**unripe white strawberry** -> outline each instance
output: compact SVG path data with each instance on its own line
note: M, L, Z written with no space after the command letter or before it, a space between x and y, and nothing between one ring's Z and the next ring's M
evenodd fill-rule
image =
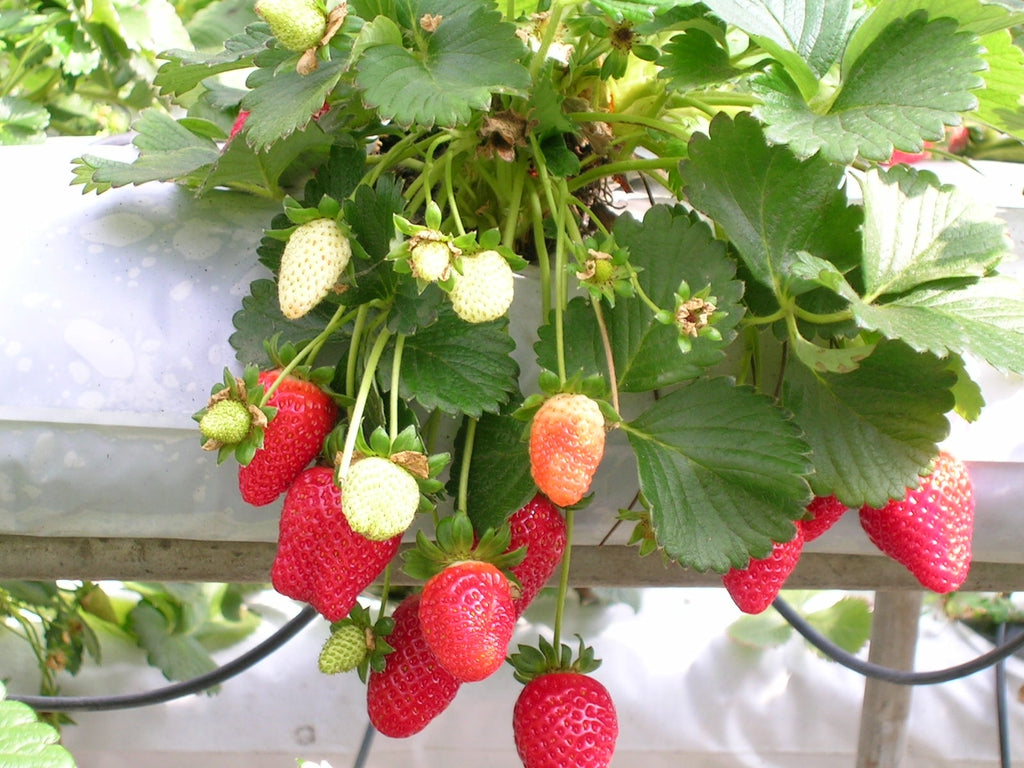
M317 46L326 32L327 20L323 10L315 0L258 0L255 6L255 11L270 27L272 32L282 47L294 51L303 51Z
M291 235L285 247L278 276L278 293L281 310L285 317L295 319L303 317L325 297L337 283L351 256L351 245L336 221L328 218L319 218L300 225Z
M514 277L512 269L504 257L496 251L490 250L462 259L462 273L453 274L453 285L449 293L455 313L466 322L474 323L492 321L504 315L512 304L514 291Z
M356 669L369 652L366 639L366 630L353 624L344 624L336 629L327 640L322 649L318 659L318 667L322 673L331 675L345 672Z
M425 240L420 241L411 249L409 261L413 276L426 282L434 282L445 279L449 276L452 255L452 250L448 243L436 240Z
M419 504L420 493L416 479L407 471L390 460L379 456L370 456L353 463L341 484L343 512L352 529L366 538L377 541L387 540L404 532L412 523Z

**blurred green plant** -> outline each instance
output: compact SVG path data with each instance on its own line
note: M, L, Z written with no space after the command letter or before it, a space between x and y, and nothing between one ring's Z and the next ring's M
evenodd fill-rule
M247 607L245 598L262 588L254 585L125 583L120 585L78 582L1 581L0 586L0 634L11 633L29 645L40 675L39 693L43 695L59 695L62 675L76 675L88 657L98 663L102 661L101 637L118 638L145 651L147 662L161 671L168 680L181 681L208 672L217 666L210 653L241 641L258 627L262 617ZM52 725L70 721L63 715L46 715ZM0 668L0 676L11 671Z
M157 67L156 56L159 51L184 46L200 49L219 47L230 30L255 18L250 0L62 0L0 0L0 144L40 143L48 135L106 135L127 131L141 110L152 107L170 111L171 103L153 83Z

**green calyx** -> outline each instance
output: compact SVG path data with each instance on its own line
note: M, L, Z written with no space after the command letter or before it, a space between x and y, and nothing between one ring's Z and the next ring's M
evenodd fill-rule
M508 660L514 670L514 677L524 684L543 675L558 672L572 672L586 675L600 667L601 661L595 658L593 648L585 644L582 637L577 635L579 642L578 649L574 659L573 651L567 644L562 644L556 649L551 642L540 636L536 647L524 645L518 645L518 652L511 655Z
M508 569L521 563L527 551L522 547L508 552L511 541L511 530L506 524L496 529L489 529L477 540L470 518L463 510L438 521L435 531L436 541L430 541L422 530L417 532L415 547L405 552L403 570L413 578L425 581L454 563L466 561L478 561L490 563L504 572L510 580L515 581Z
M237 378L225 367L222 382L213 386L207 406L193 414L193 419L198 422L204 450L218 452L218 464L233 455L240 465L245 466L250 462L258 449L262 447L266 426L276 413L276 408L260 405L264 392L258 380L259 370L254 366L248 366L241 378Z
M362 682L366 682L370 671L384 671L385 657L395 649L384 639L394 631L394 620L387 615L373 622L368 608L357 603L346 618L331 625L331 635L325 643L318 658L318 669L325 674L337 674L356 670Z

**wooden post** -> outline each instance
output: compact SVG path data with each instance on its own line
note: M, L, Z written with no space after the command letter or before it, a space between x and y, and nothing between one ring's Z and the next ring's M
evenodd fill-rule
M868 677L866 681L861 716L856 768L899 768L904 764L907 742L907 726L913 686L895 684ZM876 591L869 656L870 662L901 670L913 670L923 593L915 590L911 591Z

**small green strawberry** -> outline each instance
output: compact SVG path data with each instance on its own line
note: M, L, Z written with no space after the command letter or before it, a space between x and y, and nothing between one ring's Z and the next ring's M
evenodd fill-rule
M369 456L352 464L341 483L343 510L351 528L368 539L382 541L403 533L412 523L420 502L420 489L415 477L411 473L388 458L380 456Z
M323 674L332 675L357 670L360 679L365 683L371 671L383 671L386 661L386 656L395 650L387 640L394 631L394 620L389 616L383 616L374 621L367 607L356 602L347 617L331 625L331 634L321 650L318 660L318 668Z
M258 0L255 6L255 11L270 27L281 46L289 50L301 52L317 46L327 31L327 18L321 5L315 0Z
M286 318L295 319L303 317L319 303L337 284L351 257L351 244L336 221L329 218L317 218L303 224L296 228L289 238L282 255L278 279L278 293L281 310Z
M318 658L318 668L322 673L330 675L347 672L357 668L366 657L368 650L367 636L365 631L354 624L348 623L336 628L325 643Z
M201 418L199 424L200 432L205 439L217 441L222 444L235 444L240 442L249 434L253 421L253 417L246 404L238 400L230 399L225 399L214 403L208 408Z
M475 255L461 258L460 271L455 272L452 277L453 283L449 293L454 310L459 317L470 323L480 323L495 320L503 316L512 304L514 292L514 273L506 259L496 250L487 250Z

